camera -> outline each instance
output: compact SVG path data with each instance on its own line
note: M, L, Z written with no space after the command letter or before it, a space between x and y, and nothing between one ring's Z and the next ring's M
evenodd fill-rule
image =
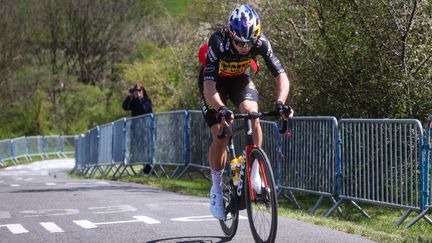
M130 88L129 91L129 93L134 93L135 92L135 88Z

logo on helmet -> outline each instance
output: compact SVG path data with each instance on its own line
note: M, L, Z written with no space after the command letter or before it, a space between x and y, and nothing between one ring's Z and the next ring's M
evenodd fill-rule
M241 5L233 10L229 18L228 24L228 28L230 32L232 38L237 36L238 37L246 42L247 41L255 40L259 36L260 32L260 20L257 14L252 8L247 5Z

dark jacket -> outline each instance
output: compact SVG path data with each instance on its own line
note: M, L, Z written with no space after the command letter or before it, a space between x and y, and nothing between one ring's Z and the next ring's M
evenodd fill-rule
M152 109L152 103L150 99L148 98L142 97L136 98L131 96L127 96L122 105L123 110L131 110L132 116L137 116L153 112Z

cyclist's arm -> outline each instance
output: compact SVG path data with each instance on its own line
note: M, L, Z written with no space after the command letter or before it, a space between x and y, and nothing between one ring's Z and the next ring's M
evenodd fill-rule
M270 43L263 33L261 34L257 44L257 53L261 55L270 71L277 81L278 89L277 101L282 101L280 102L285 103L288 97L289 89L289 81L286 73L282 64L273 52L272 48Z
M221 99L219 94L216 89L216 82L212 80L204 80L204 95L206 99L215 110L218 111L221 106L224 106L224 104Z
M219 61L223 54L221 52L221 47L223 47L223 40L219 32L215 32L210 38L208 45L208 50L206 58L206 64L204 70L204 79L203 83L204 89L204 96L214 110L218 111L221 106L225 106L216 88L216 79L218 74L219 66Z
M287 73L281 73L275 77L276 81L277 81L278 89L277 101L282 101L280 102L285 103L288 97L289 91L289 86L290 86L288 78L286 74Z

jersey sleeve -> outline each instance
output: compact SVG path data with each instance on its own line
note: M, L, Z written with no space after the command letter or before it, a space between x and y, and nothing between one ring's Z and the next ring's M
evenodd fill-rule
M208 44L208 48L205 67L204 68L204 81L207 80L211 80L216 81L216 78L218 74L219 68L219 61L221 57L223 50L223 41L216 33L211 36Z
M261 34L259 40L258 38L257 47L257 53L262 56L266 64L273 76L277 76L281 73L286 73L282 64L273 52L271 45L267 38L262 34Z

